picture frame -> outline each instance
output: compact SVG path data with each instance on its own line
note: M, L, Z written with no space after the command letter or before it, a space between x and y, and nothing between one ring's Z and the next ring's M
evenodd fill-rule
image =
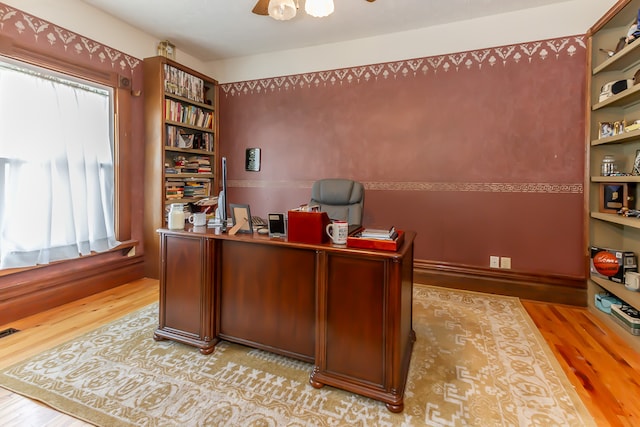
M269 238L281 238L286 236L286 228L285 217L284 213L268 213L268 222Z
M175 54L175 45L174 45L170 42L168 40L164 40L164 41L159 42L157 48L157 54L164 57L174 60L176 59Z
M261 148L247 148L245 158L245 171L251 171L256 172L260 171L261 165Z
M619 135L624 133L625 129L625 121L623 120L621 121L615 121L613 124L613 134L615 135Z
M604 138L609 137L614 135L614 124L610 122L600 122L599 125L599 138Z
M632 171L632 175L637 176L639 176L640 174L640 150L636 150L635 159L633 165Z
M230 211L234 226L233 227L237 233L253 233L253 228L251 219L250 206L247 204L229 204Z
M629 206L629 183L600 183L599 212L604 213L616 213L623 208L633 208L633 206Z

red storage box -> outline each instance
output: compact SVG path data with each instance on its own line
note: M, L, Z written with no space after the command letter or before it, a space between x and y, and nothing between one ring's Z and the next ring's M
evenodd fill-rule
M314 212L292 211L288 211L288 224L287 237L288 241L313 244L318 244L327 242L329 238L326 232L326 227L330 222L329 218L326 212Z
M349 236L347 240L347 247L354 248L371 249L393 251L397 251L403 243L404 239L404 231L397 231L398 234L395 240L387 240L364 238L352 236Z

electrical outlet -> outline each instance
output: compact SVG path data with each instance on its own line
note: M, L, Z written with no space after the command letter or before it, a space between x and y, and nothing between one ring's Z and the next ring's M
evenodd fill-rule
M500 268L505 269L511 269L511 258L509 257L500 257Z
M490 268L500 268L500 257L498 256L490 256Z

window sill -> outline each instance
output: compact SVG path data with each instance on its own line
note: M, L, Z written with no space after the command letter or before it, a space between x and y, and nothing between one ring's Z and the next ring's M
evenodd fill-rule
M136 240L126 240L128 241L123 241L117 246L107 251L99 253L95 252L88 255L66 260L55 261L48 264L43 264L29 267L6 269L0 270L0 277L7 276L9 275L26 271L42 269L52 265L56 265L80 259L85 259L99 255L121 251L123 256L135 256L135 248L140 243Z

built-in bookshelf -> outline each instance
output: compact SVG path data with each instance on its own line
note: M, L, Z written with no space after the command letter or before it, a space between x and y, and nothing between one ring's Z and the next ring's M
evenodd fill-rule
M217 195L219 190L216 180L216 160L218 156L218 125L217 121L218 85L216 80L165 57L158 56L144 59L145 147L145 204L144 225L146 264L146 276L158 278L159 272L159 239L156 230L167 225L167 214L172 203L182 203L188 212L198 201Z
M631 42L615 53L619 40L627 35L632 23L636 22L640 5L640 0L620 0L588 32L588 87L587 138L590 182L588 186L589 210L589 251L594 247L633 252L640 257L640 218L627 215L618 207L640 208L639 193L640 176L634 169L640 148L640 128L634 123L640 119L640 83L633 81L634 75L640 68L640 40ZM640 293L628 289L623 285L591 271L588 283L588 307L631 345L635 350L640 351L640 336L635 336L612 316L598 309L595 304L595 296L606 292L636 309L640 308ZM626 190L628 194L619 193L621 207L610 202L607 188ZM623 88L619 87L610 94L605 92L611 83L628 79L630 83L629 87ZM615 160L617 171L610 173L606 169L607 158ZM609 202L614 209L607 209Z

